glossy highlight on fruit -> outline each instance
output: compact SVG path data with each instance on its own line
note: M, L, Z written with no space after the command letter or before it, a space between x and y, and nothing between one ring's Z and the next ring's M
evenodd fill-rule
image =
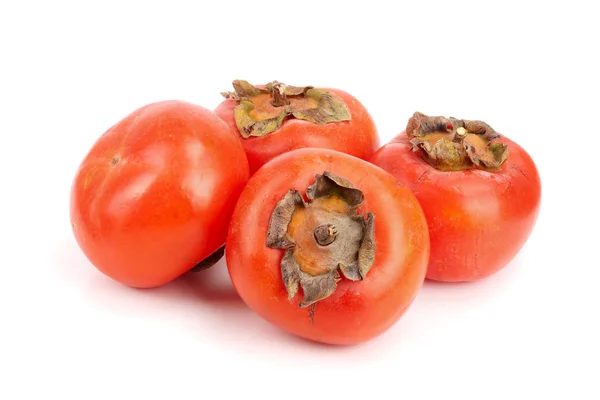
M249 169L243 148L228 126L212 111L190 103L172 100L149 104L131 113L105 132L94 144L78 168L71 190L70 214L73 232L79 245L92 264L109 277L126 285L141 288L151 288L167 283L205 260L214 262L225 242L227 227L237 199L249 177Z

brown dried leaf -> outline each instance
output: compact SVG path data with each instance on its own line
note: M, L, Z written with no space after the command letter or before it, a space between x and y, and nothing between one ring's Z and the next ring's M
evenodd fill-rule
M307 307L331 295L337 287L337 282L340 278L339 274L337 270L333 270L327 273L315 276L308 275L300 270L300 284L304 293L303 301L298 305L302 308Z
M316 175L315 182L308 187L307 192L307 197L311 200L321 197L336 194L343 198L352 210L358 207L364 202L364 196L362 192L354 187L348 180L325 171L323 175Z
M479 167L482 167L486 169L496 169L500 167L508 157L508 147L501 143L495 143L490 145L486 143L482 136L471 134L465 137L463 144L467 154L472 163Z
M267 240L266 244L268 247L286 249L294 245L287 236L287 232L288 226L297 207L306 207L304 200L298 191L294 190L289 190L286 194L277 204L271 215L267 235Z
M293 249L287 249L280 263L281 270L282 274L282 279L288 293L288 300L292 300L296 295L298 291L299 287L300 279L300 268L295 259L293 253Z
M486 123L482 121L474 120L473 121L469 120L463 120L464 124L464 128L470 133L480 135L488 142L496 139L500 137L500 136L491 126Z
M370 211L367 215L367 219L364 226L364 235L358 253L358 269L361 277L364 279L374 263L376 246L375 244L374 233L375 216Z
M313 88L312 86L301 87L293 86L286 86L285 89L285 94L288 96L297 96L305 94L307 91Z
M348 279L354 281L358 281L362 279L362 277L359 271L357 262L349 265L339 264L339 268L342 273L343 276Z

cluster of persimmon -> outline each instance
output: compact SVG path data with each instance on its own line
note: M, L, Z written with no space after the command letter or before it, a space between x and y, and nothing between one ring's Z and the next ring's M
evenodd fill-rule
M214 111L183 101L165 101L149 104L131 113L101 135L78 168L71 190L71 224L80 248L95 267L114 280L131 287L150 288L161 286L192 270L202 270L216 263L223 255L235 290L247 305L265 319L287 331L311 340L335 344L353 344L376 337L393 325L411 304L426 279L449 282L472 281L490 276L508 264L525 244L536 222L540 207L541 183L536 166L526 151L484 122L413 113L403 131L382 147L371 114L354 96L337 89L289 86L276 81L257 87L245 81L233 81L233 92L223 92L224 100Z

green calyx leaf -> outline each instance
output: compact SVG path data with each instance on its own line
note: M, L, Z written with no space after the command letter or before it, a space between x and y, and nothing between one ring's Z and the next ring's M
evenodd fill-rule
M306 92L306 96L316 101L318 105L314 108L307 108L292 111L292 115L296 118L322 125L333 122L348 121L351 119L350 113L342 101L331 93L324 90L316 89L311 89Z
M270 118L259 120L252 117L252 112L255 108L254 104L250 101L245 99L240 101L240 104L234 109L234 118L236 122L236 125L242 137L247 138L251 136L260 137L264 136L278 129L289 114L288 110L284 108L281 111L277 116Z
M307 87L288 86L282 83L275 81L268 84L263 88L256 87L244 80L237 80L233 82L234 92L222 92L223 97L239 102L234 111L234 117L236 125L242 137L246 138L253 137L261 137L278 130L287 118L295 118L321 125L351 120L351 115L346 105L339 97L328 91L307 86Z

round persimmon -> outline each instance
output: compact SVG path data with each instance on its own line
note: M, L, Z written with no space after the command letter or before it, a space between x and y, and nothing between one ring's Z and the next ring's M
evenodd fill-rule
M391 173L399 181L409 186L419 201L427 217L431 242L431 252L427 275L427 279L450 282L479 280L495 273L508 264L522 248L532 232L540 210L541 194L541 181L535 163L527 152L515 142L499 134L487 124L481 121L458 120L454 118L431 117L416 112L409 121L406 130L376 152L370 161Z
M245 81L237 80L233 82L234 92L224 92L225 99L215 110L232 128L240 139L247 154L252 174L268 161L278 155L298 148L321 148L337 150L367 160L379 147L380 143L375 124L366 108L353 96L343 90L306 87L298 87L288 86L276 81L260 86L254 86Z
M227 265L234 287L247 305L268 321L289 332L311 340L333 344L354 344L376 337L392 326L405 312L417 294L424 280L429 251L429 237L423 211L411 191L382 169L350 155L327 149L299 149L281 155L265 164L249 181L238 201L230 226L226 247Z
M164 101L147 105L131 113L105 132L94 144L78 168L71 190L70 212L72 228L77 242L91 263L110 278L129 286L147 288L163 285L196 266L205 267L222 257L228 224L237 199L249 177L249 169L243 148L230 129L213 111L182 101Z

